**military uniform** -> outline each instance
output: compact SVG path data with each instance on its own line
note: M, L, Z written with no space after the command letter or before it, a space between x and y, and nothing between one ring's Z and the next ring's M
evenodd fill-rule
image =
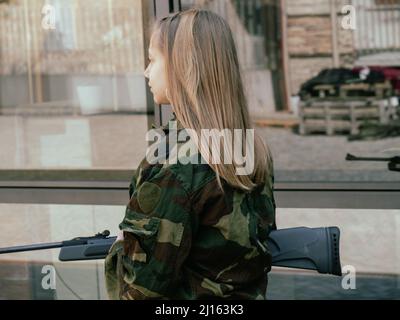
M271 257L268 250L263 243L271 230L276 229L275 220L275 203L273 193L274 175L270 174L266 184L260 186L251 192L245 192L231 187L222 179L225 195L219 188L214 172L208 164L181 163L171 164L162 163L150 164L145 157L140 164L130 184L129 191L130 200L126 208L125 216L119 227L126 234L133 235L135 240L128 253L124 249L124 241L116 241L111 248L105 260L106 288L110 299L213 299L217 298L234 299L264 299L267 285L267 273L271 267ZM161 128L168 138L170 132L167 125ZM184 129L178 121L177 133ZM174 146L179 148L181 142Z

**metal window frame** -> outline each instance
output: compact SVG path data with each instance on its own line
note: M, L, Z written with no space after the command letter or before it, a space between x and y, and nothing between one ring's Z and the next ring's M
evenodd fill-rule
M112 205L126 205L129 200L128 188L133 171L125 170L108 171L96 170L90 172L85 170L86 178L82 175L83 170L38 170L34 171L26 170L22 172L14 171L0 170L0 203L63 204ZM284 182L276 181L274 193L277 207L286 208L327 208L370 209L400 209L400 182ZM67 180L60 177L70 177ZM29 173L29 178L25 179Z

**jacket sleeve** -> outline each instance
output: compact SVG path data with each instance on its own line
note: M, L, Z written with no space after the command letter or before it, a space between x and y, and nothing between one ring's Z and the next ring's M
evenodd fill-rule
M125 240L116 242L111 248L105 262L106 280L107 291L111 299L158 299L170 297L179 283L183 263L188 255L191 247L194 227L196 223L191 214L191 202L189 197L175 173L167 169L163 169L149 179L144 181L134 190L126 209L124 218L119 226L124 232Z

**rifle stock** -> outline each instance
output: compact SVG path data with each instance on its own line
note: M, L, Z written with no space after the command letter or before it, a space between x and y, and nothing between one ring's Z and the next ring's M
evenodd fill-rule
M330 274L340 276L342 275L341 269L339 245L340 237L340 231L338 227L324 227L316 228L298 227L294 228L282 229L271 232L267 241L268 247L272 256L272 266L276 266L285 267L315 270L321 273Z

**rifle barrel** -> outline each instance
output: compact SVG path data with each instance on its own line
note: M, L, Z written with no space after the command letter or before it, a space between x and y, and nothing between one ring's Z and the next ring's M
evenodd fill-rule
M359 161L389 161L393 158L389 158L371 157L358 157L351 154L347 154L346 156L346 160Z
M53 242L55 243L50 243L36 244L28 245L16 246L4 248L0 248L0 254L10 253L26 251L42 250L45 249L59 248L63 247L63 243L61 242Z
M385 158L369 157L358 157L354 159L351 160L360 161L384 161L386 162L391 160L391 158Z
M348 153L345 158L346 160L355 161L388 161L396 163L400 163L400 156L388 157L384 158L380 157L358 157Z

